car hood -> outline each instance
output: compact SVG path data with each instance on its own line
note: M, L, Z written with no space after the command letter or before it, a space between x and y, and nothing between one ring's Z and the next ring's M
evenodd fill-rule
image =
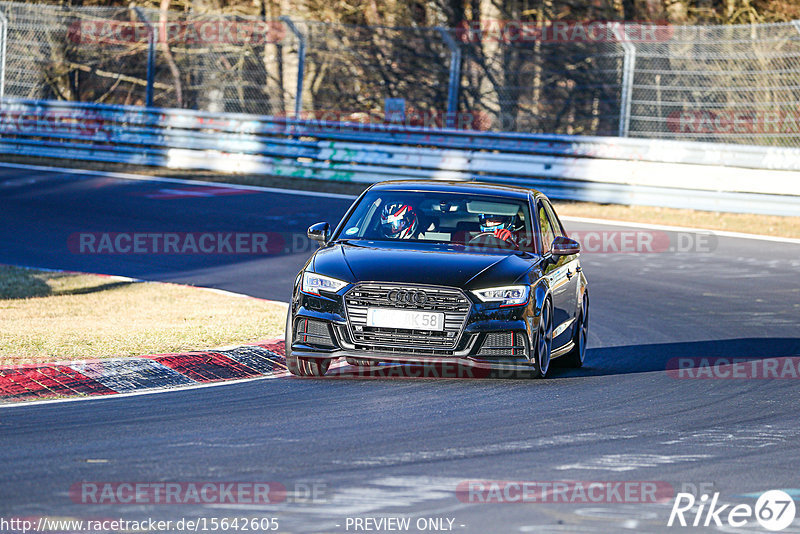
M445 247L417 248L369 246L337 243L318 250L311 266L315 272L351 282L376 281L452 286L468 289L474 289L514 283L532 268L535 256L524 257L518 253L480 253L451 250Z

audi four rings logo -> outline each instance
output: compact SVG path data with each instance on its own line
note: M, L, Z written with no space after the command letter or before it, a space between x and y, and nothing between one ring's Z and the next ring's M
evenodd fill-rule
M422 305L427 302L428 298L424 291L418 290L392 289L388 294L388 299L396 304L411 304Z

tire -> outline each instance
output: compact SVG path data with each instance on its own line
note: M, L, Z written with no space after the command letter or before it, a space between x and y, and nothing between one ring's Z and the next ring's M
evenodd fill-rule
M347 357L345 358L347 363L354 366L358 366L367 367L371 366L376 365L375 361L363 359L359 359Z
M287 316L285 335L285 356L286 366L290 373L297 376L304 376L300 363L297 357L293 356L292 353L291 348L293 340L293 330L291 322L292 312L289 308Z
M293 355L291 349L293 337L293 330L291 322L291 309L287 313L287 318L285 336L285 356L286 366L290 373L297 376L323 376L329 368L332 359L302 358Z
M573 349L569 352L556 360L563 367L579 368L583 366L588 336L589 306L588 294L584 293L572 341L574 345Z
M546 377L550 367L553 335L552 308L549 298L543 305L542 310L537 328L534 347L536 359L534 377L542 379Z
M300 376L307 376L322 377L328 370L332 359L314 358L298 358L303 374Z

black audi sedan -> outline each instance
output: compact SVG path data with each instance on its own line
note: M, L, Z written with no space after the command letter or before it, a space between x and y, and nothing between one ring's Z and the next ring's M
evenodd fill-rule
M552 361L579 368L584 362L589 314L587 282L579 262L580 244L568 237L547 196L527 188L471 182L394 181L374 184L359 196L333 231L326 222L309 227L307 236L321 244L296 278L286 326L286 364L291 373L301 376L323 376L334 359L343 358L352 365L367 366L383 363L434 363L451 362L490 369L525 371L537 377L545 377Z

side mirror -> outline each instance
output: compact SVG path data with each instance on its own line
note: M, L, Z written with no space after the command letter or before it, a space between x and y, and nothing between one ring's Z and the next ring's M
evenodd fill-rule
M578 254L580 251L580 244L576 241L570 238L563 236L559 236L554 239L551 248L552 254L562 256Z
M313 225L308 228L307 233L307 237L312 240L317 241L321 243L326 243L330 235L330 228L328 222L321 222Z

